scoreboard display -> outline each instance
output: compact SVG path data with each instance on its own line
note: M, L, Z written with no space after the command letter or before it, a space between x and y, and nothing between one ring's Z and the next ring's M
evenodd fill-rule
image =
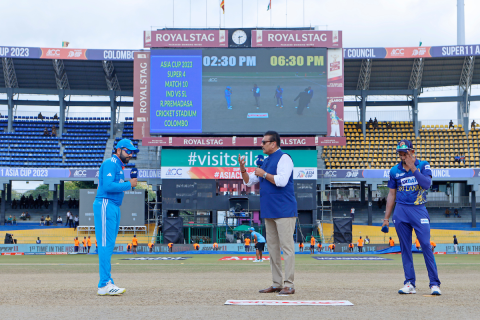
M287 134L327 134L327 48L245 48L239 49L217 48L203 48L201 49L151 49L150 67L150 135L166 134L173 135L204 134L262 134L268 130L275 130Z

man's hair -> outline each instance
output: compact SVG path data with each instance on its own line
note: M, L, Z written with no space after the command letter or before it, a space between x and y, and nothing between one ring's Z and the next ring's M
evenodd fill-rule
M266 136L271 136L272 140L276 142L278 147L280 147L280 141L281 143L280 136L276 131L268 131L263 135Z

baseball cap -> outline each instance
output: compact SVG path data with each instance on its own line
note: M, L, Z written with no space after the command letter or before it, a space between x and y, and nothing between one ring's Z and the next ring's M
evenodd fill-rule
M122 139L116 144L115 149L121 148L125 148L132 151L138 152L139 150L136 148L134 146L130 140L128 139Z
M251 226L248 230L250 231L254 231L255 229L252 227Z
M411 142L412 141L410 141L406 139L402 139L398 144L396 148L396 150L397 152L402 151L406 151L413 150L413 146Z

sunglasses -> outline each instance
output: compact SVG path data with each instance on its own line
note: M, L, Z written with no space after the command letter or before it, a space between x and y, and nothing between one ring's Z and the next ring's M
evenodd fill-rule
M271 142L275 142L273 141L266 141L262 140L261 143L262 145L266 145L264 144Z
M134 153L134 151L130 150L124 148L124 149L121 150L125 151L126 154L130 155Z

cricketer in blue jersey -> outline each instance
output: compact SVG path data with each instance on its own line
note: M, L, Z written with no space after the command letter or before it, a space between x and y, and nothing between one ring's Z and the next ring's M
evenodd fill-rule
M425 206L426 200L426 192L431 186L432 173L428 162L416 159L415 153L412 143L408 140L404 139L399 142L396 149L401 161L390 170L390 177L388 183L390 190L388 195L385 216L382 227L389 224L389 219L396 201L396 204L393 215L393 220L400 243L402 260L405 276L404 287L398 291L401 294L407 294L416 293L415 286L415 273L412 256L412 229L414 229L421 246L427 269L430 282L431 295L441 295L440 282L433 253L430 249L430 218Z
M118 142L115 147L115 153L111 158L104 161L99 170L99 178L97 194L93 206L96 238L98 242L99 271L100 277L97 294L100 295L116 295L123 294L126 290L115 285L111 276L111 260L120 224L120 207L122 203L125 191L129 190L137 185L137 179L134 178L127 182L124 181L124 169L126 165L138 149L134 147L131 141L127 139L123 139Z
M277 107L280 106L280 108L283 108L283 93L284 89L279 86L278 85L275 91L274 98L276 98L276 105Z
M260 88L256 85L258 84L254 84L254 86L251 90L255 99L255 104L257 108L258 110L259 108L260 92Z
M256 252L256 258L257 259L252 262L263 262L263 253L266 240L265 239L260 233L256 232L254 228L252 227L251 227L247 230L251 233L251 237L252 237L255 244Z
M227 103L227 107L228 109L232 109L231 102L231 97L232 91L230 86L227 86L225 90L225 98Z

